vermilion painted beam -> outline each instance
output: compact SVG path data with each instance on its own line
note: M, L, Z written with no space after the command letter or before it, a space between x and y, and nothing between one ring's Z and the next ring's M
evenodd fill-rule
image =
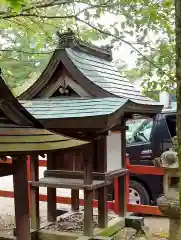
M152 166L136 165L132 165L129 163L129 159L127 156L126 161L126 166L130 173L143 174L148 175L146 174L151 175L161 175L162 177L163 173L163 169L158 167Z
M136 205L128 204L127 207L128 208L128 212L140 213L145 214L155 215L160 216L162 215L157 206L141 205Z
M153 166L143 166L139 165L141 166L137 165L128 165L127 168L128 168L130 173L142 174L155 175L161 175L162 177L163 173L163 170L161 168L157 168Z
M0 190L0 197L13 198L14 198L14 192L10 191Z
M12 164L12 159L10 158L8 158L7 161L4 161L0 160L0 163Z
M39 160L39 166L42 167L46 167L47 165L47 161L45 160Z
M66 204L71 204L71 198L67 197L63 197L57 196L56 200L58 204L59 203ZM6 191L0 190L0 197L14 198L14 193L11 191ZM45 202L47 201L47 195L44 195L40 194L39 196L39 200ZM108 202L108 209L113 210L114 210L114 202ZM97 200L93 200L93 207L97 208L98 206L98 202ZM84 204L84 200L82 199L80 199L80 205L83 206Z

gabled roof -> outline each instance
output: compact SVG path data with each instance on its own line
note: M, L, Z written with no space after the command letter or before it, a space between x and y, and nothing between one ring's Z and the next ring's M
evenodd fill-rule
M101 58L96 56L92 56L86 53L82 52L70 48L66 48L68 49L65 49L67 55L71 61L72 61L79 71L81 73L92 83L93 83L98 87L105 91L104 95L118 97L129 99L135 102L135 103L146 104L153 104L156 103L152 100L148 98L141 95L140 91L135 88L129 80L122 76L121 75L117 68L113 65L113 63L105 59L101 59Z
M155 113L161 110L162 106L158 103L146 97L142 96L140 92L124 77L120 73L112 63L112 56L110 48L103 47L99 48L83 42L77 39L71 31L64 34L59 34L60 43L58 47L55 51L51 58L49 63L44 71L37 81L23 93L19 97L19 99L23 100L30 100L39 97L40 93L43 89L48 88L48 83L59 79L62 73L63 66L72 78L77 83L92 97L102 98L109 97L118 97L123 99L127 99L131 100L134 105L137 109L137 111L139 107L139 113L143 110L149 109L150 112ZM132 113L135 113L135 108L131 109Z
M9 89L0 75L0 155L24 154L28 154L33 151L40 152L44 152L79 146L86 143L85 142L60 135L55 134L45 129L41 123L37 120L18 102Z
M113 98L108 98L58 98L44 99L28 100L30 101L25 100L20 101L20 102L28 112L32 114L35 118L40 119L53 119L62 118L67 119L71 118L92 117L97 117L106 115L110 115L117 111L118 110L126 106L127 100L128 99L121 99ZM124 113L124 110L121 111Z
M96 98L92 99L88 98L57 98L47 99L28 100L20 101L23 106L37 119L47 128L52 129L64 129L78 131L94 131L92 132L104 131L110 129L119 122L121 118L128 103L127 99L107 98Z
M19 101L26 109L26 110L42 123L45 128L61 133L79 138L84 138L83 136L89 139L89 134L94 135L95 137L102 133L111 129L116 125L120 123L123 116L126 111L127 115L124 117L130 117L133 108L135 112L140 112L140 109L137 109L138 105L127 99L113 97L99 98L58 98L45 99L25 100ZM152 108L150 111L147 107L146 115L152 115ZM144 112L144 107L141 111Z

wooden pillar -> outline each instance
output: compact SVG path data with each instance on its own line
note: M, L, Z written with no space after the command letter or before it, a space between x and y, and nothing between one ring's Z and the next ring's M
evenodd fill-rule
M79 189L71 189L71 207L72 211L78 211L79 209ZM73 171L77 170L75 168L77 161L76 163L75 151L72 155L73 159Z
M103 187L98 189L98 227L103 228L107 227L108 223L108 209L107 205L108 195L107 186L105 186ZM97 162L97 171L102 173L107 171L107 143L106 136L105 136L100 139L96 141L97 145L97 158L96 156Z
M118 178L118 214L123 217L126 215L127 211L127 198L126 179L126 175L124 175L119 177ZM121 148L122 154L121 158L122 162L122 168L126 168L126 131L125 120L123 117L121 124L122 128L121 129Z
M56 211L56 188L47 188L47 218L48 222L52 222L56 221L57 214ZM55 169L56 165L55 167L55 162L56 162L54 158L54 154L52 153L48 153L47 156L47 170L51 170Z
M39 203L39 188L37 187L31 187L30 191L31 205L31 228L35 230L37 230L40 228ZM32 154L30 157L30 180L33 181L38 181L39 179L39 161L38 154Z
M92 203L93 199L93 191L88 190L84 190L84 235L87 236L92 236L93 232L93 207Z
M79 209L79 190L75 189L71 189L71 205L72 211L78 211Z
M93 199L93 191L91 190L84 190L84 235L87 236L92 236L93 232L93 207L92 203ZM92 161L91 157L88 157L88 159L85 159L84 162L84 184L92 184Z
M28 186L27 173L27 169L26 160L27 160L26 156L18 156L13 158L13 162L17 165L17 169L14 175L13 174L14 192L15 213L16 225L16 234L17 240L29 240L31 239L30 228L29 211Z
M106 228L108 224L108 215L107 198L108 194L107 189L107 187L103 187L98 189L98 227L102 228Z

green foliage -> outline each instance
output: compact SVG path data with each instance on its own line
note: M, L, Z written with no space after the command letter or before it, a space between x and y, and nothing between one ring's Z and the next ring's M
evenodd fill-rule
M174 10L172 0L159 1L151 0L80 0L73 1L71 0L49 0L45 1L39 0L3 0L3 3L0 7L0 24L2 43L0 43L0 50L3 50L0 59L4 73L8 78L8 82L13 86L22 84L31 74L34 70L40 72L43 67L48 60L50 55L57 44L55 34L57 30L65 31L68 27L76 31L80 38L89 41L106 40L113 43L117 42L120 44L125 43L132 47L134 54L136 51L138 58L136 68L130 70L126 68L125 64L120 66L121 70L132 82L140 78L146 91L160 87L161 88L169 89L174 87L174 75L175 69L174 65L175 59L174 24ZM23 65L23 73L17 68L22 69ZM9 52L5 53L6 48Z
M3 3L8 6L8 8L12 11L10 12L19 13L21 11L22 7L26 5L27 3L27 1L25 0L1 0L2 2Z

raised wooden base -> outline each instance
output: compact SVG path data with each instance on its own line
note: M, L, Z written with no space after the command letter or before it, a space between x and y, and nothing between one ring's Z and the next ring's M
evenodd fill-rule
M84 177L84 172L82 171L77 171L59 170L45 170L44 173L44 177L62 178L77 179L83 179ZM94 181L95 180L104 181L108 181L114 179L116 177L121 176L126 174L128 170L126 169L121 168L113 171L105 172L94 172L92 173Z
M109 237L113 235L125 226L125 222L124 218L117 217L113 219L108 223L108 227L103 229L99 228L94 229L93 233L93 237L87 237L82 235L78 233L61 232L57 231L50 231L41 229L36 231L32 230L31 233L31 240L78 240L82 238L83 237L88 240L94 239L95 240L101 240L99 239L105 240L103 239L107 240L106 236L107 237ZM9 236L7 235L3 235L5 236L0 236L0 240L16 240L16 237ZM101 236L104 237L106 238L101 238Z
M109 221L107 228L97 228L93 230L93 239L96 240L96 236L103 237L109 237L113 235L125 226L125 219L123 218L117 217ZM55 240L77 240L81 237L83 237L82 235L78 233L60 232L54 232L42 230L41 230L37 232L39 238L37 239L32 238L34 239L31 240L38 240L38 239L45 240L50 240L48 239ZM90 237L86 239L91 239L91 237ZM100 239L102 238L97 238Z

